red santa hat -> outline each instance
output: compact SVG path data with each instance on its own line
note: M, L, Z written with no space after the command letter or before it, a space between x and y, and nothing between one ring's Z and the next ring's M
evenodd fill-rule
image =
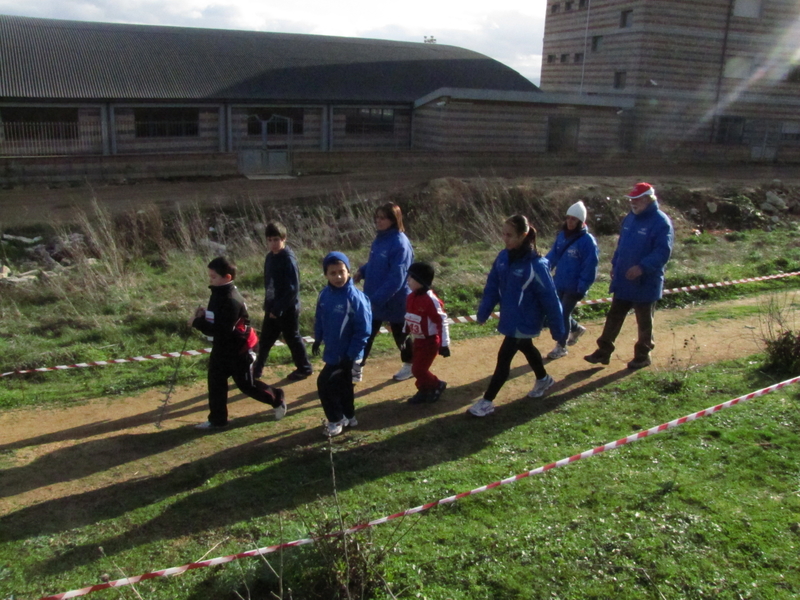
M625 196L630 199L634 199L639 198L643 196L655 196L655 191L652 185L646 182L642 182L635 185L631 192Z

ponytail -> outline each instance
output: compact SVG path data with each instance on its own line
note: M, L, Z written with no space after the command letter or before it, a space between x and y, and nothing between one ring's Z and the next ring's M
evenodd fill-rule
M537 233L534 227L529 222L526 216L520 214L516 214L508 218L504 223L511 225L518 235L526 234L522 244L523 247L528 246L535 254L539 255L536 243L537 239Z

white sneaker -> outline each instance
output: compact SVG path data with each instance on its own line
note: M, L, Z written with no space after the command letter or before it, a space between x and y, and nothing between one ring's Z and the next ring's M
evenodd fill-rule
M280 405L274 408L274 415L275 421L280 421L285 415L288 409L287 405L286 405L285 401L281 401Z
M403 363L402 368L398 372L393 375L393 379L397 381L403 381L409 379L413 376L412 371L412 363Z
M328 422L323 431L323 434L329 437L334 437L339 435L343 432L343 428L345 424L349 421L346 418L341 421L332 423Z
M535 384L531 391L526 396L533 398L537 398L541 397L545 394L546 390L550 388L556 382L551 375L545 375L547 376L541 379L537 379Z
M581 336L586 332L586 328L578 324L578 329L575 331L570 333L567 341L567 345L570 346L575 345Z
M354 427L358 425L358 420L354 417L352 418L345 418L346 421L348 421L344 424L347 426Z
M478 417L483 417L493 413L494 411L494 407L493 402L482 398L467 410L468 414Z
M557 343L555 347L547 356L547 358L552 359L557 359L566 356L568 352L565 346Z
M363 366L359 363L354 363L352 369L351 373L352 377L352 383L358 383L362 382L363 376Z
M195 425L194 428L200 430L220 430L224 429L228 425L216 425L210 422L211 421L206 421L206 422Z

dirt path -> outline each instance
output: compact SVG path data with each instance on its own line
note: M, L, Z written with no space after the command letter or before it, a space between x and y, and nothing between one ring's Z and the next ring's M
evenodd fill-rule
M0 413L0 431L4 432L0 450L3 495L0 501L0 516L28 506L125 482L162 476L191 461L262 444L285 449L314 443L320 439L322 412L315 393L315 378L295 383L283 381L290 409L286 418L277 424L261 405L232 391L230 408L233 424L225 432L209 436L190 427L206 418L205 384L175 390L160 430L156 426L164 395L159 389L131 398L98 399L66 408L13 410ZM384 428L412 428L422 420L462 412L482 394L491 374L500 339L493 336L454 343L453 358L437 360L434 371L450 385L442 400L434 406L412 407L404 402L414 391L413 380L398 383L388 379L398 366L396 357L378 358L365 367L364 382L357 387L358 431L365 435ZM766 296L685 309L661 311L656 316L656 348L652 370L680 369L750 355L763 349L758 307L764 307ZM602 322L586 322L589 331L565 358L549 362L548 369L557 382L550 395L563 395L565 400L630 375L624 364L631 358L636 320L630 315L619 339L618 350L607 368L592 367L581 358L592 350ZM533 383L530 372L519 354L513 365L512 377L496 400L499 412L505 403L523 397ZM266 381L276 381L287 369L277 368L266 372ZM544 353L551 349L552 341L545 337L538 345Z

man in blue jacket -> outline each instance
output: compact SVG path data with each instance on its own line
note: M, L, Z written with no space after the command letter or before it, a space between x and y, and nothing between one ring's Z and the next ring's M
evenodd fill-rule
M651 365L650 353L654 346L652 329L655 304L662 296L666 264L672 252L674 231L671 220L659 207L653 186L644 182L636 185L626 197L630 200L631 211L623 221L617 247L612 259L611 283L610 290L613 296L602 334L597 340L598 350L584 357L587 362L607 365L615 348L614 342L618 335L629 311L634 309L638 327L638 339L634 347L634 359L627 363L628 369L639 369Z

